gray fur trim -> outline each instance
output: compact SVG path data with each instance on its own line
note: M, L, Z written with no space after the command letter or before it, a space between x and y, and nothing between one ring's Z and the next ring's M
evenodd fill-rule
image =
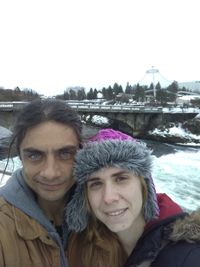
M152 220L152 219L156 219L158 217L159 213L159 209L156 192L152 177L151 176L149 177L144 177L144 179L146 183L148 192L147 199L144 206L144 217L147 223L148 222Z
M66 208L65 211L65 220L67 223L69 231L70 230L72 230L76 232L80 232L86 228L88 219L88 214L86 206L86 203L84 195L84 185L78 184L75 190L72 200L68 203Z
M77 232L84 230L87 225L88 213L84 196L84 189L85 183L90 174L104 167L114 166L122 168L132 172L139 177L144 177L147 184L148 192L148 197L145 204L144 217L147 222L155 218L158 213L158 205L153 181L151 177L152 159L150 150L146 148L146 144L130 140L108 140L101 142L89 142L76 154L76 164L74 170L74 176L77 182L77 187L74 195L66 208L65 218L70 230Z
M74 171L74 176L78 183L84 184L90 174L104 167L111 166L121 167L134 172L136 175L140 176L147 177L151 176L152 161L150 156L151 152L147 149L145 144L137 142L130 140L126 141L118 140L107 140L103 142L92 142L87 144L77 153L76 160L76 165Z

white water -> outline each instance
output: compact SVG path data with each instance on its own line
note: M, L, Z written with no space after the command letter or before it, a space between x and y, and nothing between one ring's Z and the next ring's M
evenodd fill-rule
M153 176L156 187L157 192L163 192L167 194L176 202L188 211L191 211L200 208L200 149L191 149L177 150L173 148L173 151L170 153L162 155L159 157L154 155L154 161ZM14 167L11 161L7 170L12 171L20 166L21 164L18 158L14 158ZM6 160L0 162L0 169L4 168ZM10 176L5 175L2 186Z
M164 155L158 158L155 156L153 174L154 180L156 187L157 192L164 192L168 194L174 201L178 203L184 208L189 211L194 210L200 207L200 150L195 151L179 151L175 153Z

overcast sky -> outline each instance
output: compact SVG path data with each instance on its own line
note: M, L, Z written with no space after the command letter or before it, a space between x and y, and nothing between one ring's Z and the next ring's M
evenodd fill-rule
M147 70L154 66L166 79L171 81L175 80L180 82L196 80L200 80L200 39L199 30L200 20L198 0L73 0L0 0L0 86L12 89L18 85L21 89L30 88L44 95L53 95L61 93L69 86L82 86L87 89L91 87L99 89L112 85L116 82L125 87L126 83L135 84L143 78Z

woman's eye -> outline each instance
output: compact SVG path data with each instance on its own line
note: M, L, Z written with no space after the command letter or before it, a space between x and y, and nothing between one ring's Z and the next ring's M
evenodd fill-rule
M88 188L93 190L98 189L101 187L102 183L100 182L91 182L93 183L88 183Z
M125 176L120 176L116 178L116 181L119 182L123 182L127 180L129 178Z

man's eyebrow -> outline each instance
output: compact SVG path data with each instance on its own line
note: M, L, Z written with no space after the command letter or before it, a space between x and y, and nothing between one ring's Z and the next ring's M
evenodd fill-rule
M62 147L61 147L54 150L52 151L54 152L66 150L76 152L76 151L78 148L78 146L72 145L67 145ZM31 147L26 147L28 148L24 148L23 151L23 152L28 153L33 152L44 153L46 152L37 148Z
M78 149L78 146L72 145L67 145L62 147L61 147L55 150L58 150L56 151L65 150L70 150L68 151L73 150L71 151L76 150Z
M35 148L29 147L30 148L25 148L21 150L26 153L35 152L42 153L44 152L40 150Z
M65 151L70 151L68 152L76 153L77 149L78 151L78 146L74 145L67 145L56 149L51 152L56 153L57 153ZM39 153L43 154L47 152L42 150L41 150L37 148L32 147L29 147L22 149L23 153L27 154L30 153Z

